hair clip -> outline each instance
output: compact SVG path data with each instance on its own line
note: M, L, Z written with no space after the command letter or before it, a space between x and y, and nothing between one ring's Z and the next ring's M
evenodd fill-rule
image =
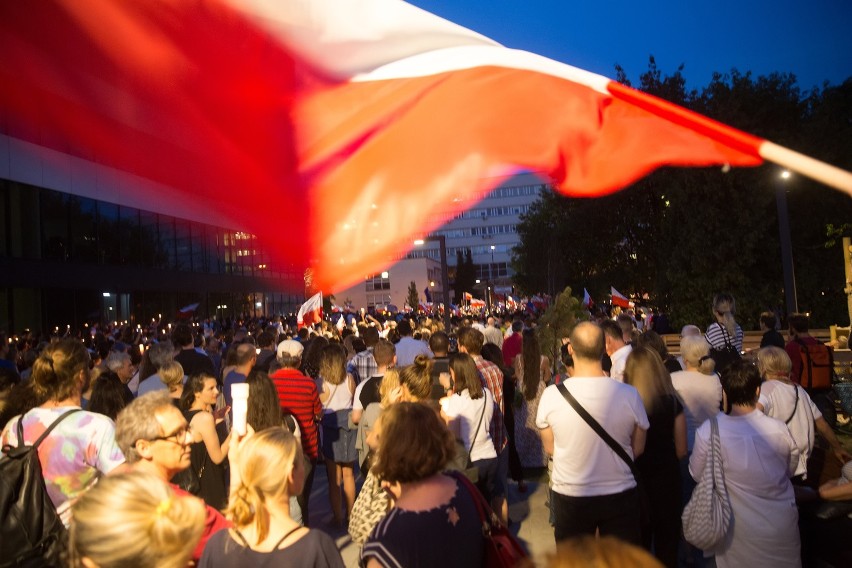
M171 504L171 499L164 499L157 505L156 512L157 516L161 516L168 512L170 508Z

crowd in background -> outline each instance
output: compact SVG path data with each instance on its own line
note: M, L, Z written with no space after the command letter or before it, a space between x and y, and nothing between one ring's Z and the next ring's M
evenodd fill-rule
M660 333L629 310L617 316L593 314L559 342L555 361L541 345L535 314L456 318L450 331L431 318L359 316L300 328L281 318L228 321L183 321L146 328L130 325L104 326L76 335L70 330L0 337L0 420L3 444L16 445L19 421L29 443L68 410L72 410L39 449L48 494L70 532L70 560L77 566L182 566L191 560L205 566L243 566L273 562L289 566L342 566L341 556L328 533L346 530L360 547L364 566L481 566L482 533L473 498L460 476L470 479L504 525L517 527L507 508L510 483L523 495L530 480L548 479L548 509L529 513L549 515L556 540L594 548L584 537L631 544L650 553L642 565L799 566L821 553L849 554L839 536L850 528L848 517L824 519L814 514L818 502L852 500L852 486L842 477L820 485L814 464L821 442L832 460L852 461L812 400L820 389L802 388L801 344L815 345L804 316L791 316L788 342L767 315L762 349L743 356L743 328L736 322L734 298L723 293L712 300L710 325L683 327L677 357L670 354ZM682 539L681 513L706 465L711 418L717 421L734 522L724 541L712 550L696 550ZM312 516L311 493L317 467L325 468L333 523L324 527ZM234 430L232 385L248 383L247 435ZM607 432L622 452L614 451L585 423L577 403ZM128 547L120 534L148 535Z

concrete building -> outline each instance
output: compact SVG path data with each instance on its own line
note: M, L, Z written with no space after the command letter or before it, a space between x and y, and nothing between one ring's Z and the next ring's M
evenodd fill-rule
M403 311L408 295L410 283L414 282L417 288L420 303L428 301L424 289L429 288L432 301L436 304L442 302L441 272L440 261L430 258L403 259L381 273L365 276L364 280L346 289L333 292L336 304L341 307L348 303L355 308L370 308L383 309L389 305L396 306L399 311Z

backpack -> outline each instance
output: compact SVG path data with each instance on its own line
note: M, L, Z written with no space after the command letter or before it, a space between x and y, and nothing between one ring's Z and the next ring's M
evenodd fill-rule
M834 371L833 351L831 347L822 343L808 344L798 338L794 340L798 346L802 362L802 370L798 382L809 392L813 389L821 390L831 388Z
M0 460L0 535L0 567L13 566L40 567L63 565L61 557L66 546L67 532L47 491L37 450L42 442L59 423L71 414L82 409L72 409L59 416L31 446L25 446L23 424L24 415L19 419L17 427L18 446L3 445Z
M709 353L715 364L715 372L721 375L724 370L733 363L741 359L741 355L732 342L729 334L726 328L722 325L717 323L723 333L724 343L723 347L711 347Z

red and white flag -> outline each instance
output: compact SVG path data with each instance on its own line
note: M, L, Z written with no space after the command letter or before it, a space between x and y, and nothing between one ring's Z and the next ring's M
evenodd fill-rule
M585 287L584 289L584 296L581 305L586 307L590 310L594 305L594 301L592 300L588 291Z
M535 171L566 195L598 196L619 190L661 166L758 165L769 143L589 72L527 52L506 48L483 36L398 0L234 0L117 2L113 0L42 0L0 3L0 130L43 165L57 159L61 173L79 158L156 183L110 183L110 176L94 176L120 205L143 207L166 202L172 209L192 211L194 219L252 232L279 262L313 267L316 287L339 289L387 264L414 237L435 229L440 217L470 207L486 192L520 170Z
M611 287L611 301L612 305L618 306L626 309L633 306L633 302L632 302L622 294L613 287Z
M312 325L321 321L322 319L322 293L318 292L307 300L300 308L297 315L297 324L299 328Z

